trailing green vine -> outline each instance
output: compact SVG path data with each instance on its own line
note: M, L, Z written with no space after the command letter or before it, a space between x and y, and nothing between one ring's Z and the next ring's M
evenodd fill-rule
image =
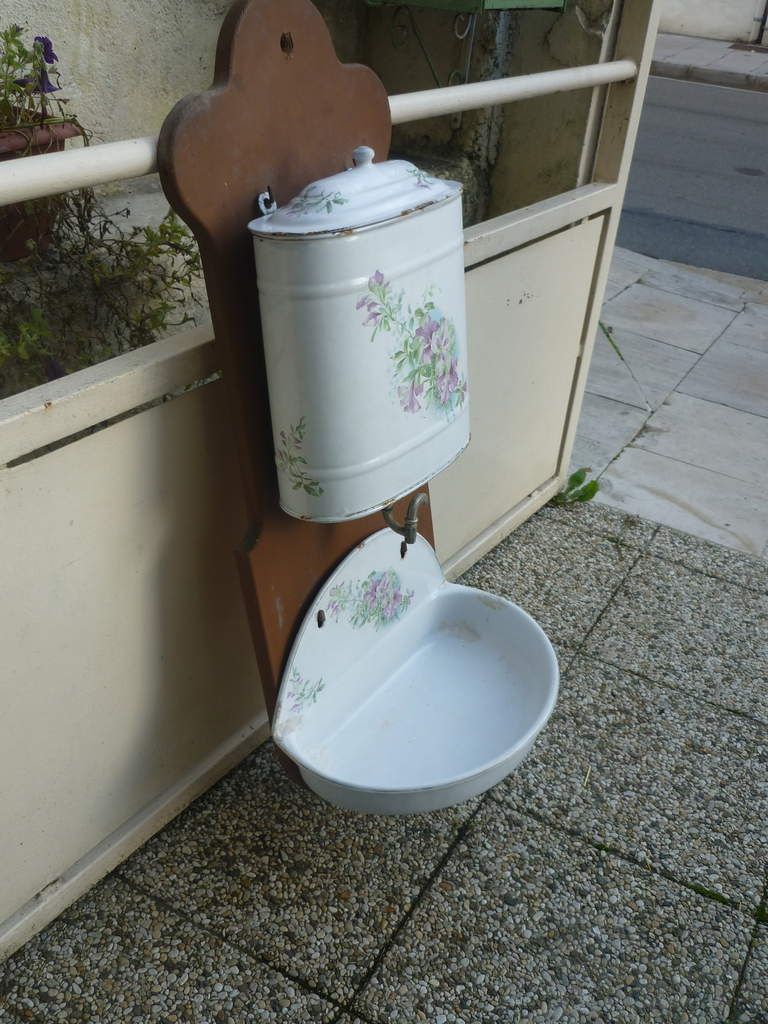
M196 302L193 290L201 272L200 256L193 238L174 214L169 212L157 227L125 226L128 210L109 216L91 190L80 190L58 198L54 210L49 244L44 250L30 241L26 257L12 264L0 264L0 398L157 340L173 328L196 320L190 310ZM38 215L48 217L51 213L44 210Z

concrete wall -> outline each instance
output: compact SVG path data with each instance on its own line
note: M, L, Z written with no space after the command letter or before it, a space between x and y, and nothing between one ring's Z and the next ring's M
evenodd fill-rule
M5 26L15 22L30 29L30 37L42 33L52 38L66 87L61 94L71 98L71 107L100 142L156 133L171 106L182 96L210 85L218 31L229 5L228 0L129 0L123 3L100 0L3 0L0 19ZM364 5L356 0L318 0L317 5L331 25L337 50L344 61L358 57Z
M216 38L230 0L60 0L4 0L2 20L26 25L32 34L48 34L54 42L72 108L100 142L156 133L169 109L183 95L210 85ZM395 133L395 146L415 159L464 182L468 199L465 208L466 223L479 222L485 215L535 202L574 186L590 96L581 92L407 126ZM548 11L489 12L480 19L469 75L472 81L591 62L599 58L602 30L614 0L580 0L563 15ZM360 0L314 0L330 27L338 55L344 61L363 60L376 70L391 93L434 87L435 82L413 31L397 29L395 8L371 9ZM467 50L454 34L453 13L414 9L416 24L444 85L452 70L463 70Z
M676 33L714 39L751 41L756 38L760 19L766 6L766 0L662 0L660 32Z

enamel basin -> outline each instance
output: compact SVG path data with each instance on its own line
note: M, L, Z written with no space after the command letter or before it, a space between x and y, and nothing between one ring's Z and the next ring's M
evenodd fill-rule
M500 597L446 581L432 548L421 536L402 559L399 536L385 528L356 548L328 579L308 613L292 650L282 682L274 723L274 740L297 765L309 787L332 804L353 810L389 814L422 812L453 805L485 791L512 771L526 756L554 708L558 690L558 665L552 645L540 626L518 606Z

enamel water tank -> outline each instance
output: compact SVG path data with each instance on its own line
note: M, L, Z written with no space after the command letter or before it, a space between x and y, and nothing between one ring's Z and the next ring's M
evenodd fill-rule
M469 424L461 185L431 177L405 160L373 163L374 151L362 146L352 154L352 168L309 185L287 205L252 221L264 344L281 506L290 515L322 523L357 518L388 505L437 474L454 460L469 442Z

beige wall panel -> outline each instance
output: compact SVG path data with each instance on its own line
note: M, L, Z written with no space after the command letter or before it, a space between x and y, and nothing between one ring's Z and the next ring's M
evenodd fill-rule
M567 411L597 257L603 220L595 218L467 271L470 371L471 443L455 464L430 483L437 552L442 562L447 563L532 492L556 474Z
M222 383L213 383L12 469L0 469L1 564L0 786L3 827L0 831L0 918L4 919L259 715L262 699L233 556L244 525L238 473L232 453Z

